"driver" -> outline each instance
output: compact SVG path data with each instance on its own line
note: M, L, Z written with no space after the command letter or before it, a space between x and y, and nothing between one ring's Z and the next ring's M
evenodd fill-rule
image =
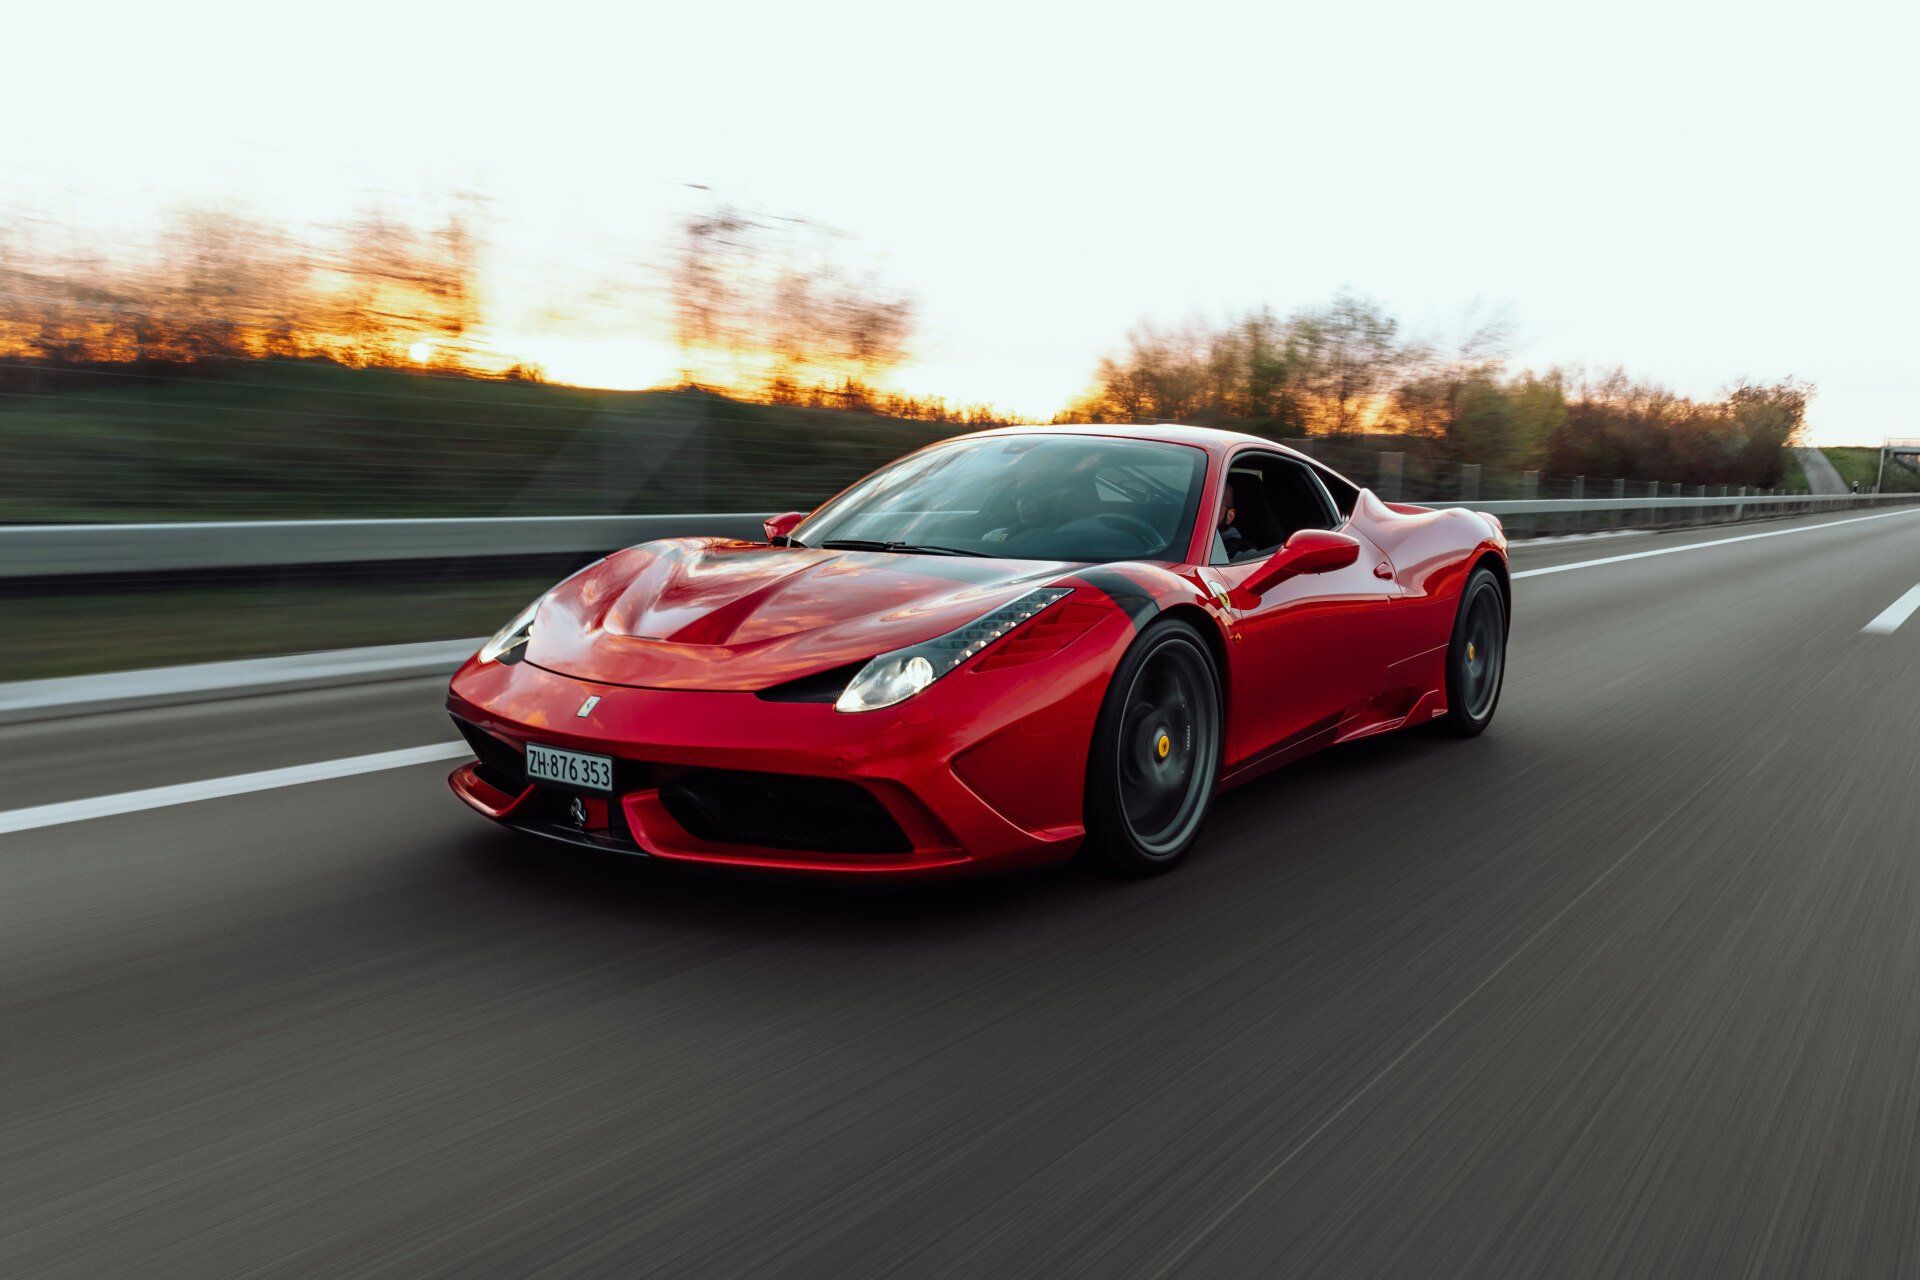
M1070 467L1029 466L1016 472L1013 486L1011 522L986 533L982 539L987 542L1005 542L1031 532L1050 532L1079 516L1088 472L1096 460L1090 457Z
M1234 488L1230 482L1224 486L1223 498L1216 526L1227 557L1230 561L1250 548L1247 538L1238 528Z

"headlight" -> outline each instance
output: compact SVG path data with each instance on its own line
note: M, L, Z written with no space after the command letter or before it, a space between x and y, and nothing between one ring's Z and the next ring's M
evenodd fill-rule
M501 661L512 663L519 660L530 637L534 618L545 597L541 597L528 605L486 642L479 651L478 657L482 663Z
M910 698L1008 632L1072 592L1070 588L1053 587L1032 591L945 635L873 658L857 673L835 703L835 710L843 712L869 711L890 706Z

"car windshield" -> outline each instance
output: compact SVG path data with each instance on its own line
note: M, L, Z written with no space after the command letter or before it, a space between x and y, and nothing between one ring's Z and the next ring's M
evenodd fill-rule
M809 518L794 534L795 542L814 547L855 544L873 549L1090 562L1126 559L1179 560L1185 556L1205 474L1205 453L1192 446L1087 435L980 436L931 447L874 473Z

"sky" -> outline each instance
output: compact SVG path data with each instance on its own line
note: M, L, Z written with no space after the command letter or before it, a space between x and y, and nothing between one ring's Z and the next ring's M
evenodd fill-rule
M1373 297L1417 332L1441 334L1471 305L1511 312L1518 367L1618 366L1687 394L1712 396L1740 378L1812 381L1814 443L1867 443L1920 432L1920 251L1915 247L1920 81L1910 71L1920 6L1885 4L1045 4L882 4L39 5L7 18L12 55L0 80L0 207L26 206L80 234L130 244L163 209L218 200L295 222L344 217L374 193L401 203L467 190L483 195L493 343L567 381L640 387L674 376L657 291L632 286L663 259L676 219L719 202L807 217L834 228L918 303L919 335L900 387L1047 417L1085 390L1097 362L1135 323L1215 319L1261 304L1283 313L1347 289Z

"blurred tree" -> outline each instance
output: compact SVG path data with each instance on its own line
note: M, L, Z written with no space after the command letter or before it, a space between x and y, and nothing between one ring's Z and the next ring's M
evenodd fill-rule
M682 355L682 381L690 385L699 383L701 373L720 355L733 363L739 348L748 338L749 308L746 298L750 287L745 272L754 255L749 240L757 226L738 211L725 207L711 214L689 218L682 226L678 248L669 276L676 339Z
M1789 379L1775 384L1739 384L1721 401L1698 402L1650 384L1637 383L1616 369L1594 379L1580 378L1569 388L1565 417L1548 439L1547 458L1550 468L1564 473L1619 476L1632 480L1682 479L1686 483L1776 485L1783 473L1785 447L1800 439L1812 386Z
M1536 465L1547 438L1564 417L1565 404L1557 381L1526 375L1515 381L1506 380L1505 366L1514 324L1505 310L1488 311L1477 302L1460 313L1450 340L1409 347L1403 352L1407 367L1393 398L1394 416L1403 430L1433 439L1441 458L1450 461L1473 461L1492 468L1522 470Z
M855 272L840 261L843 239L803 219L754 216L725 207L684 221L668 278L676 343L681 353L683 382L718 386L788 402L815 395L852 408L871 404L873 387L906 359L915 324L915 308L910 298L884 286L872 271Z
M1213 331L1197 323L1166 331L1143 323L1128 333L1124 352L1101 359L1093 390L1062 415L1062 419L1094 422L1175 420L1205 422L1242 421L1279 434L1297 432L1304 424L1301 345L1291 325L1278 321L1270 310L1258 308Z
M1816 388L1809 383L1790 378L1771 384L1739 383L1726 398L1740 431L1740 453L1739 466L1748 483L1769 486L1779 484L1784 467L1786 448L1802 443L1806 428L1805 413Z
M428 364L449 370L480 371L492 365L471 338L481 316L476 287L477 249L468 210L460 206L428 231L374 209L322 241L297 238L284 228L231 209L191 208L175 212L160 228L150 251L117 260L30 247L16 225L0 238L0 352L55 363L139 362L153 366L260 358L330 358L357 364Z
M1293 326L1283 325L1269 309L1261 308L1242 317L1223 337L1222 345L1228 350L1225 407L1227 414L1259 422L1280 434L1305 428L1304 392L1299 383L1305 361L1300 340Z
M124 286L96 252L56 249L48 244L46 223L21 216L0 227L0 353L59 365L102 359L131 360L135 355L125 321L131 305Z
M1197 323L1167 331L1143 323L1127 333L1124 351L1100 360L1092 390L1062 416L1066 419L1098 421L1240 421L1275 435L1352 432L1383 414L1398 375L1412 357L1397 340L1397 323L1371 301L1343 294L1327 306L1303 311L1282 322L1267 308L1253 310L1216 329Z
M1337 435L1356 431L1376 414L1415 355L1398 341L1398 323L1372 300L1343 292L1327 305L1301 313L1291 323L1301 359L1303 388L1311 426L1321 433Z
M185 362L299 354L300 334L314 323L305 283L307 268L282 230L234 211L198 208L182 211L163 229L155 257L127 277L125 292L133 303L128 309L138 360L163 362Z
M479 322L477 246L466 212L457 208L427 231L372 206L341 230L342 250L322 256L315 303L320 315L309 327L309 347L351 363L380 365L421 364L452 370L474 367L477 355L467 339Z
M1506 312L1474 305L1462 312L1446 339L1422 342L1403 341L1398 323L1371 300L1345 294L1279 321L1268 309L1254 310L1215 328L1195 323L1173 330L1140 324L1126 334L1123 349L1100 360L1092 389L1056 420L1086 422L1167 420L1229 423L1277 437L1309 434L1347 439L1338 449L1390 447L1437 465L1469 460L1506 473L1545 469L1564 475L1766 485L1778 482L1785 444L1798 437L1811 388L1802 383L1741 384L1720 401L1696 402L1613 371L1595 377L1558 371L1509 375L1505 365L1514 327ZM1392 446L1358 444L1361 431L1386 433Z
M1095 390L1080 407L1082 417L1090 421L1145 421L1190 419L1201 410L1211 374L1207 335L1194 327L1168 332L1143 323L1126 334L1124 353L1101 359Z

